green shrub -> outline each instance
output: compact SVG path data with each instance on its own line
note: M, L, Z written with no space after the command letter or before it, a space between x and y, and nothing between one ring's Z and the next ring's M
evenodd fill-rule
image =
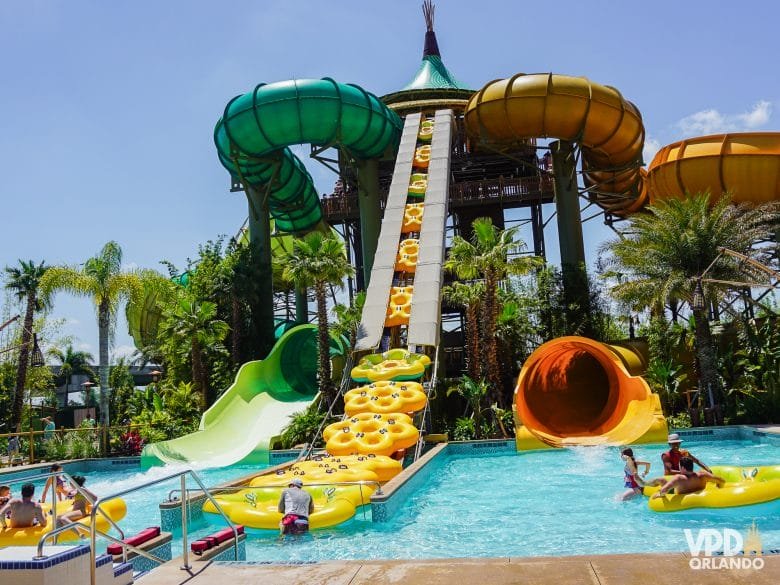
M452 433L453 440L457 441L472 440L476 437L476 428L473 418L459 417L455 422L455 426Z
M681 412L676 414L672 415L666 417L668 427L671 429L675 429L688 428L692 427L692 423L690 415L688 412Z

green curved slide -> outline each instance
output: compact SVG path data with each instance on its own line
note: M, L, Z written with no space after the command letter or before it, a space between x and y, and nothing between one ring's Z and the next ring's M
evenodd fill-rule
M142 468L169 463L180 463L202 467L215 467L241 463L269 464L269 450L289 421L290 415L302 411L311 405L317 393L316 374L317 360L316 325L300 325L285 332L276 343L266 359L248 362L241 366L234 382L202 416L199 431L178 438L145 446L141 456ZM333 339L330 353L337 354L343 351L339 343Z
M357 158L366 159L380 157L388 148L397 149L403 124L400 118L374 95L353 84L341 84L329 78L292 80L258 85L252 91L234 98L228 103L214 130L214 138L220 162L232 175L243 183L261 190L268 188L268 209L280 231L298 233L312 229L322 220L319 198L311 177L303 164L287 147L294 144L308 144L324 147L332 146L346 150Z

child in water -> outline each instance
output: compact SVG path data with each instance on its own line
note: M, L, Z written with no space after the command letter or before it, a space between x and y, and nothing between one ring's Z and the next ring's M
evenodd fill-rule
M651 463L643 461L636 461L632 448L624 448L621 452L621 458L625 461L624 474L624 487L628 489L620 496L620 500L625 501L630 499L638 495L642 495L644 486L660 485L664 482L663 478L659 478L649 481L644 479L649 471ZM639 466L644 466L644 471L640 473Z

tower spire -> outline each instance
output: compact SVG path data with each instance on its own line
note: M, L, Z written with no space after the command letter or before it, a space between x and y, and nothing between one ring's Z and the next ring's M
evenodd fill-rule
M435 6L431 0L423 0L422 9L426 24L425 44L424 45L423 58L430 56L436 56L440 57L440 53L434 29L434 22Z

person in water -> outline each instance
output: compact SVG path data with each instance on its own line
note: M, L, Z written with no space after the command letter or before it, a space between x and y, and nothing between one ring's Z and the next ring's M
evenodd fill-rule
M73 498L73 503L70 511L59 515L56 520L57 526L61 526L75 522L87 516L88 514L88 506L98 498L90 491L83 487L86 480L84 476L73 476L73 480L80 489L75 491Z
M310 494L302 489L303 483L301 479L296 477L290 481L288 488L284 489L281 495L278 505L278 511L284 515L280 523L280 534L301 534L309 531L309 517L314 509L313 500Z
M22 485L21 492L22 499L10 499L0 510L0 522L3 528L7 528L6 517L6 512L10 511L10 520L11 528L20 528L31 527L37 524L42 527L46 527L47 523L47 517L39 503L34 501L34 496L35 486L30 483Z
M680 462L683 457L688 457L696 464L707 472L711 473L711 469L686 450L680 448L682 441L677 433L673 433L668 436L668 444L670 449L662 454L662 460L664 467L664 475L673 475L681 473Z
M45 484L42 495L38 502L45 502L49 489L53 489L53 490L57 497L58 501L61 501L69 495L69 490L66 485L66 479L60 474L63 470L62 466L58 464L53 464L50 468L50 475Z
M708 483L715 483L720 489L725 483L725 479L714 475L709 471L703 471L693 472L694 460L690 457L682 457L680 461L681 473L675 475L664 484L659 491L652 495L653 499L662 497L673 490L676 495L694 493L704 489Z
M6 485L2 485L0 488L0 507L5 506L11 499L11 491L10 486Z
M644 479L652 465L648 462L642 461L636 461L632 448L624 448L621 452L621 458L625 461L624 474L624 486L627 490L621 495L620 500L624 501L632 498L638 495L642 495L644 486L659 485L663 484L665 480L661 477L650 481ZM644 469L640 474L639 467L644 467Z

